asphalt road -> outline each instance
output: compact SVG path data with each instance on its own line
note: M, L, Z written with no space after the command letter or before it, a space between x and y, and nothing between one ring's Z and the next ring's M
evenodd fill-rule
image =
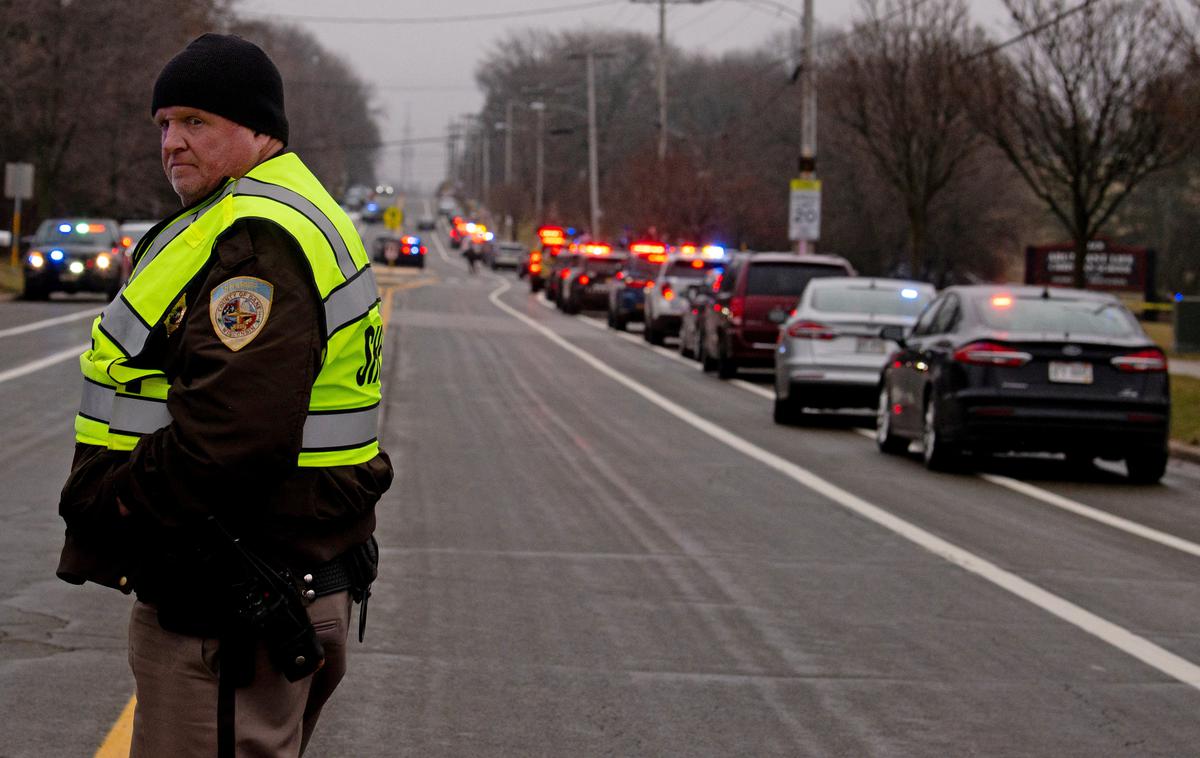
M396 466L397 480L378 508L382 561L365 644L352 646L349 675L324 714L310 756L1183 756L1200 755L1200 466L1175 461L1159 486L1126 485L1119 467L1076 473L1054 460L998 460L980 475L929 473L914 459L883 457L855 423L832 418L789 429L772 424L766 377L725 383L664 351L604 329L602 321L550 311L509 273L467 275L458 256L434 242L425 271L380 271L390 307L383 440ZM7 433L0 451L0 696L3 757L92 756L133 692L123 641L130 600L110 590L65 585L53 576L62 534L54 504L69 463L78 377L70 358L28 370L87 341L86 317L16 334L14 328L98 308L96 300L0 303L0 418Z

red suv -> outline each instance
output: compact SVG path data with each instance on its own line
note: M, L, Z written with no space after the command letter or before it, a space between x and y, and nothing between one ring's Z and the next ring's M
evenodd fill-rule
M725 269L713 303L705 313L703 354L705 371L716 370L722 379L733 378L739 369L745 367L772 367L779 326L795 306L809 280L816 277L855 276L856 272L847 260L838 256L779 252L738 254Z

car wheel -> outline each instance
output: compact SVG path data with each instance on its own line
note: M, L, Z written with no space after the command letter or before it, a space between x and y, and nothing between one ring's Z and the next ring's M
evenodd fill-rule
M30 301L42 301L49 299L49 290L45 285L26 281L24 286L23 299Z
M698 356L702 366L702 371L711 373L717 370L717 363L716 359L709 355L705 346L705 342L702 337L699 344Z
M716 368L719 379L731 379L737 376L738 366L736 360L724 349L720 349L716 361Z
M922 435L922 439L924 447L923 458L926 468L933 471L953 471L958 467L959 459L958 451L948 447L944 442L938 428L939 424L937 410L937 404L934 398L930 397L926 403Z
M1134 483L1141 484L1157 484L1165 473L1169 454L1165 451L1154 451L1140 451L1136 453L1132 453L1126 457L1126 464L1129 480Z
M530 289L531 293L537 293L542 290L543 286L543 280L539 277L530 277Z
M683 338L685 337L681 334L679 341L678 349L681 356L687 358L691 359L695 357L694 352L689 345L689 341Z
M909 445L909 440L896 435L892 427L891 416L891 411L887 388L881 388L876 417L876 441L878 449L885 454L898 455L905 453Z
M613 328L618 331L627 331L627 320L620 312L613 314Z
M773 419L776 424L785 425L793 425L802 422L802 410L791 396L785 397L780 397L776 388L773 409Z

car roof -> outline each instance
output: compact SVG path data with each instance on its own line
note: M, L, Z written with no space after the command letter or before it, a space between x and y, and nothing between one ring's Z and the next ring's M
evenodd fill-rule
M769 252L754 252L749 257L750 265L758 263L778 263L776 262L847 267L852 267L848 260L840 256L825 254L801 254L783 251L773 251Z
M840 276L816 278L809 282L808 287L815 289L849 285L864 288L893 288L897 289L906 288L924 289L931 292L936 291L935 287L928 283L915 280L875 277Z
M1099 302L1119 302L1118 298L1110 293L1068 288L1015 284L989 284L985 285L957 285L946 288L943 293L956 293L968 298L982 298L997 294L1005 294L1021 297L1047 297L1051 299L1078 300L1093 300Z

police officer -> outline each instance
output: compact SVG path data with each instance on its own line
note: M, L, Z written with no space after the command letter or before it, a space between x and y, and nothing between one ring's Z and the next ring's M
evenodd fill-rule
M83 385L73 465L59 505L68 530L57 575L73 584L90 581L137 594L130 621L130 659L137 690L132 757L297 756L303 752L323 705L345 672L345 649L352 599L365 600L375 574L374 507L393 479L391 464L377 441L383 330L374 278L352 223L296 154L287 151L288 131L280 73L261 48L236 36L205 34L167 62L154 86L151 113L160 134L163 169L184 207L149 231L135 249L132 278L92 326L92 347L80 357Z

